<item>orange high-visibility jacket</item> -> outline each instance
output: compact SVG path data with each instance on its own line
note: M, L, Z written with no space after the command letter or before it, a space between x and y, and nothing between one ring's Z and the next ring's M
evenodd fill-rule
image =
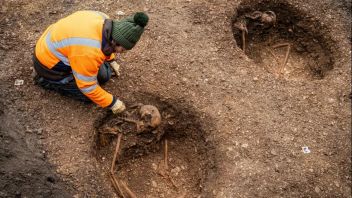
M104 61L112 59L114 55L108 57L104 55L101 49L103 32L103 28L104 20L109 17L103 13L95 11L78 11L62 19L48 27L36 44L35 53L38 60L45 66L50 69L54 67L57 63L61 61L66 65L70 66L78 88L88 97L94 102L102 107L106 107L112 104L113 99L112 95L100 87L97 80L97 76L100 66Z

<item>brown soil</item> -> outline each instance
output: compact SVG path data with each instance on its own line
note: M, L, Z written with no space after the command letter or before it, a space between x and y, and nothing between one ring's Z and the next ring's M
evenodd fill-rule
M138 197L351 197L351 0L329 0L315 1L293 0L217 1L207 0L161 1L112 1L40 0L10 1L2 2L0 13L0 89L0 197L117 197L108 175L114 149L116 137L110 136L110 142L104 146L98 144L98 133L103 127L116 125L114 117L106 110L91 104L85 104L35 86L31 78L32 69L31 54L36 41L48 25L77 10L86 9L99 10L109 14L113 18L120 18L118 10L128 14L137 11L146 11L150 17L150 22L141 40L134 49L123 55L125 63L122 67L121 76L108 83L105 88L124 101L128 107L138 103L157 105L163 117L163 123L158 132L161 136L138 136L125 134L122 143L122 153L117 162L116 176L124 181ZM248 47L245 53L241 50L241 33L232 26L239 16L257 10L261 11L272 10L277 14L277 25L273 28L265 29L250 27L247 37ZM286 66L281 66L287 49L272 47L281 43L290 43L292 48ZM163 141L168 139L169 153L168 170L163 167ZM13 85L16 79L25 80L23 85ZM310 149L310 153L301 152L304 145ZM125 128L133 133L133 125Z

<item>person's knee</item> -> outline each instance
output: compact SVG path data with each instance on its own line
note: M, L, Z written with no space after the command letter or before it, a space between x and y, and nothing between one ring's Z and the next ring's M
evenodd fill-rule
M112 74L112 70L111 69L109 63L105 62L100 66L97 78L99 83L99 84L103 84L110 80Z

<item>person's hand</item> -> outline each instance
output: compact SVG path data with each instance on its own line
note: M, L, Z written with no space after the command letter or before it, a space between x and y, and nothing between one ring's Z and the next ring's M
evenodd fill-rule
M119 100L118 99L112 107L111 106L111 110L114 114L118 114L124 111L126 108L123 102Z
M110 66L112 67L115 72L115 73L117 76L118 78L120 75L120 71L119 73L120 69L120 65L115 61L111 61L113 62L110 62Z

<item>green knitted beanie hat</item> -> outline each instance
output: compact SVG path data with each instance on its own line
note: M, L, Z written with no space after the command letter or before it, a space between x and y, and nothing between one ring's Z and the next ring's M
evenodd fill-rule
M138 12L133 15L119 21L115 20L113 21L112 26L112 37L118 44L122 46L126 49L129 50L133 48L140 38L144 30L144 28L147 24L149 19L147 15L142 12Z

